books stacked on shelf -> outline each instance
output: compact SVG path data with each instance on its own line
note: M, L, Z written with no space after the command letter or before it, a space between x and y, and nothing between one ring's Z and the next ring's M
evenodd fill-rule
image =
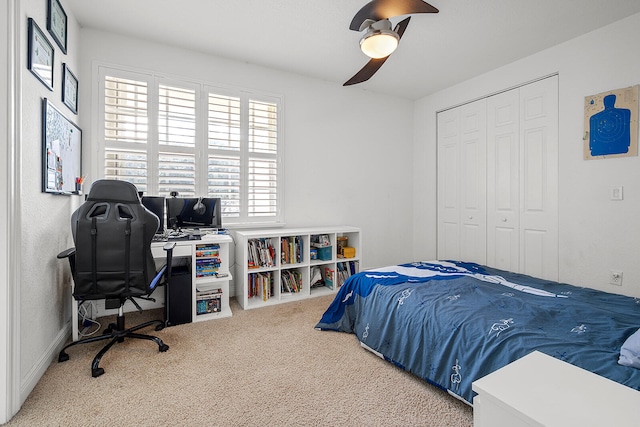
M337 265L338 272L337 273L337 282L339 288L343 283L352 275L358 273L359 269L359 261L355 261L339 262Z
M196 245L196 257L211 257L218 258L219 256L220 244L206 244L204 245Z
M205 277L215 275L217 274L221 263L219 256L220 256L220 244L204 244L202 245L196 245L196 277Z
M272 267L276 265L274 261L276 256L275 251L270 239L266 238L248 239L248 268Z
M261 297L266 302L273 294L273 285L274 283L272 273L268 272L269 273L250 273L248 276L248 298Z
M281 292L286 294L287 293L291 294L300 292L302 289L302 275L299 271L295 270L285 270L281 272Z
M210 313L216 313L221 311L222 289L220 288L214 288L216 289L204 290L203 291L196 289L196 314L198 315Z
M293 264L302 262L303 247L302 236L291 236L287 237L281 237L281 259L283 264Z

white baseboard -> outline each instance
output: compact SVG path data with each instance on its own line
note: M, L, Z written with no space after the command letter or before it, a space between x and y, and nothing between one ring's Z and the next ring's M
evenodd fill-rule
M21 381L20 390L20 407L22 405L33 390L52 362L57 360L58 353L66 343L71 334L71 324L67 323L63 329L58 334L45 351L37 362Z

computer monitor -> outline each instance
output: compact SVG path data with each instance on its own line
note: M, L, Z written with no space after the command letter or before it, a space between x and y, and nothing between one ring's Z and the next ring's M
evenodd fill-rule
M213 228L222 229L221 204L221 198L187 198L173 197L166 199L167 217L167 225L169 229L194 228Z
M156 234L164 233L165 229L164 227L165 219L164 207L165 205L165 198L160 196L142 196L141 201L144 206L158 217L160 221L158 230L157 230Z

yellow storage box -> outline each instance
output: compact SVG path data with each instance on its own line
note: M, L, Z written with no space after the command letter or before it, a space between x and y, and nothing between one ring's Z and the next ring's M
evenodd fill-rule
M342 254L344 258L352 258L356 256L356 249L353 247L343 247L342 250Z

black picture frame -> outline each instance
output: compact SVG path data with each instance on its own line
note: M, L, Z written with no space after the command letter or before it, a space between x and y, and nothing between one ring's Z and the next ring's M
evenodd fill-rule
M75 183L82 180L82 130L59 111L48 98L43 98L42 107L42 145L43 149L42 168L42 192L65 195L80 194L80 187Z
M28 68L49 90L53 91L54 75L54 47L33 19L29 17L28 22Z
M47 29L64 54L67 54L67 29L68 27L67 22L68 20L67 15L62 6L59 0L48 0L47 23Z
M62 90L62 101L74 114L78 114L78 80L74 74L70 70L65 62L63 65Z

